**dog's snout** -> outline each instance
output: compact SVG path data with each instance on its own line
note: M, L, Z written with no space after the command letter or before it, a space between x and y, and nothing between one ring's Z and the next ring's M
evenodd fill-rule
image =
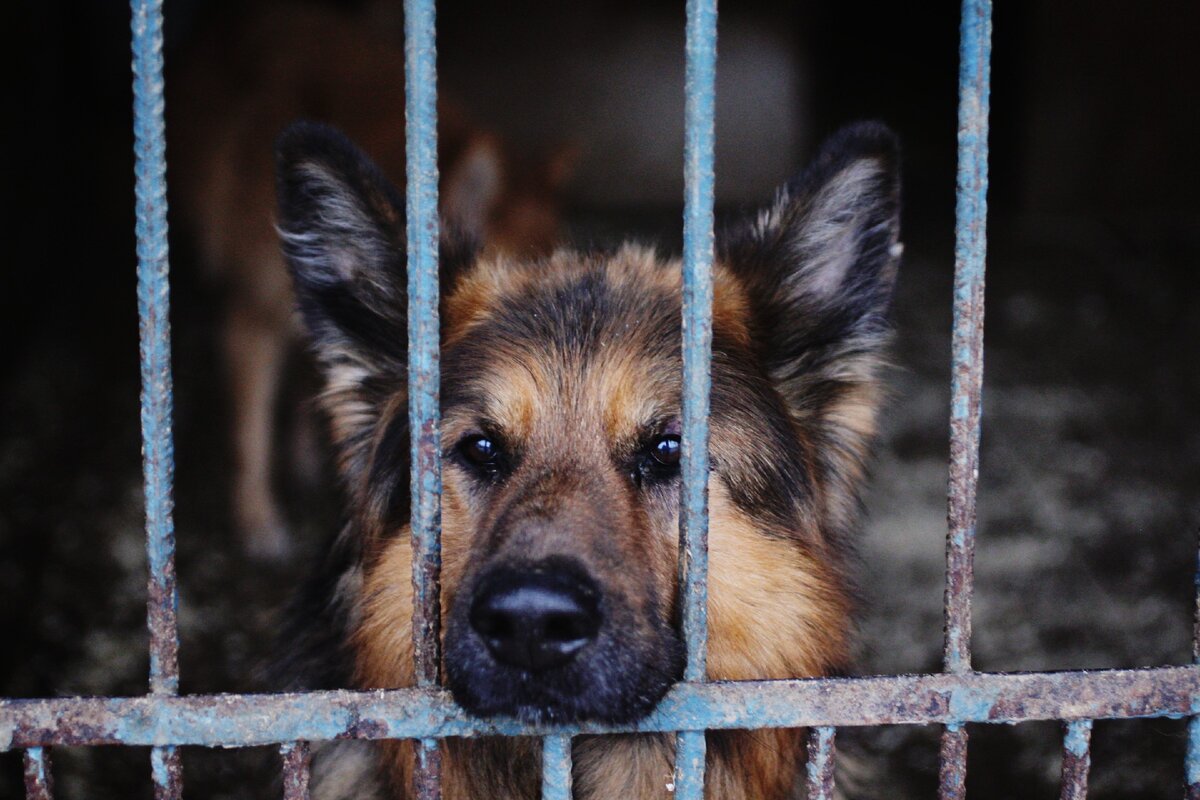
M510 666L536 671L549 669L567 663L597 636L601 620L596 588L592 582L579 576L553 572L503 572L482 583L473 600L469 618L471 626L497 660Z

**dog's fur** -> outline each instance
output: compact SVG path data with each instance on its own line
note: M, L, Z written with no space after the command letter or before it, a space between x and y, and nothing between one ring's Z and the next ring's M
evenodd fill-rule
M560 252L529 262L487 255L444 241L441 264L444 680L469 712L543 720L629 721L645 715L682 673L676 579L679 480L677 469L655 457L662 442L678 435L680 407L680 262L631 244L610 252ZM887 311L900 253L897 145L886 127L865 122L838 132L770 207L720 236L714 278L710 499L709 678L718 680L835 675L848 667L853 602L847 563L868 450L875 432ZM277 145L281 235L308 330L327 382L324 397L350 502L350 520L310 590L311 612L295 617L290 635L297 686L404 687L414 685L406 391L406 310L403 203L378 170L340 135L323 127L299 123ZM522 669L497 660L474 628L473 608L497 573L523 569L566 574L595 588L602 621L597 634L567 663L543 670ZM779 800L796 796L804 766L802 730L709 732L707 796L716 800ZM673 754L669 735L582 737L574 742L574 795L582 800L668 797ZM538 744L525 738L445 741L443 795L450 800L531 800L539 795ZM379 796L407 798L413 757L407 742L336 746L317 758L318 797L364 796L366 769ZM485 436L497 454L481 466L474 449Z
M202 37L178 82L173 81L171 134L174 204L198 245L204 265L223 280L229 293L222 340L233 406L233 518L247 551L254 556L277 557L286 553L290 542L271 483L272 443L281 373L293 334L294 298L274 230L273 140L288 123L300 116L333 123L357 139L393 180L405 176L404 53L398 44L373 33L365 20L318 6L270 6L221 26L209 37ZM491 248L529 258L550 252L559 234L558 194L572 155L568 150L528 165L501 138L474 125L456 104L443 100L438 107L442 213L451 224L476 231ZM311 458L315 451L309 442L294 455ZM307 432L308 416L301 414L299 431Z

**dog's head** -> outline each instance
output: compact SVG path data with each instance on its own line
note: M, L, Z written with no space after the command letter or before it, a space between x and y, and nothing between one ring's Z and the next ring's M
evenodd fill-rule
M546 720L632 720L648 712L683 671L676 590L679 489L681 359L679 263L634 245L594 255L563 251L530 263L483 256L444 241L441 265L444 669L458 702L472 712ZM847 127L827 143L808 170L780 191L773 205L720 238L714 278L710 499L710 677L735 679L816 676L844 666L850 625L844 550L881 393L877 375L899 250L897 157L894 137L879 125ZM354 147L329 129L302 124L287 131L279 144L280 229L306 324L326 376L325 401L364 554L361 615L353 635L362 685L401 686L413 683L406 364L405 227L401 197Z

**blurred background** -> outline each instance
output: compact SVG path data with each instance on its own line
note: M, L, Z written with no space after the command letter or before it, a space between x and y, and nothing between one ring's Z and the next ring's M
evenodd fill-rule
M1151 666L1189 662L1200 495L1200 109L1196 2L1010 1L995 8L985 390L973 666L988 671ZM143 693L146 686L145 561L141 514L128 6L116 0L13 0L0 13L6 38L5 240L11 250L0 276L0 382L0 697ZM869 4L743 0L720 11L717 130L718 207L723 216L755 207L804 162L820 139L848 121L877 117L898 130L904 146L906 256L896 300L895 368L861 548L861 674L938 670L940 666L953 230L958 5L951 2ZM477 127L536 164L570 153L556 196L567 237L583 245L636 236L669 252L680 247L683 7L658 0L439 3L439 87ZM230 516L230 400L217 339L228 290L205 274L196 238L171 207L182 687L184 692L263 691L281 607L339 518L337 493L294 473L282 445L274 481L297 550L289 560L261 563L243 556ZM166 76L233 75L225 88L169 94L169 176L206 167L173 160L194 125L230 116L265 85L239 82L241 66L287 45L271 26L253 27L266 5L258 0L167 0ZM1157 719L1096 724L1091 798L1181 797L1185 723ZM972 727L968 788L971 798L1057 798L1059 731L1056 723ZM844 732L838 749L854 752L864 798L933 797L936 783L936 729L898 728ZM150 798L146 751L100 747L55 751L58 797ZM194 799L273 796L263 753L187 750L185 793ZM400 46L399 1L319 5L383 47ZM301 425L296 407L313 383L298 356L283 381L280 440ZM20 797L19 757L0 755L0 798Z

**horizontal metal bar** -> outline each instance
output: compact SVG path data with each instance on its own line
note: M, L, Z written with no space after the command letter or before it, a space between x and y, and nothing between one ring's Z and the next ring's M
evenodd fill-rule
M98 745L102 744L236 746L346 738L441 738L446 736L584 734L691 730L982 722L1190 716L1200 711L1200 666L1181 666L1139 670L1043 673L891 676L873 678L696 683L678 683L648 718L631 725L528 726L511 719L476 719L455 705L446 690L397 689L364 692L334 691L272 695L216 695L0 700L0 750L51 745Z

